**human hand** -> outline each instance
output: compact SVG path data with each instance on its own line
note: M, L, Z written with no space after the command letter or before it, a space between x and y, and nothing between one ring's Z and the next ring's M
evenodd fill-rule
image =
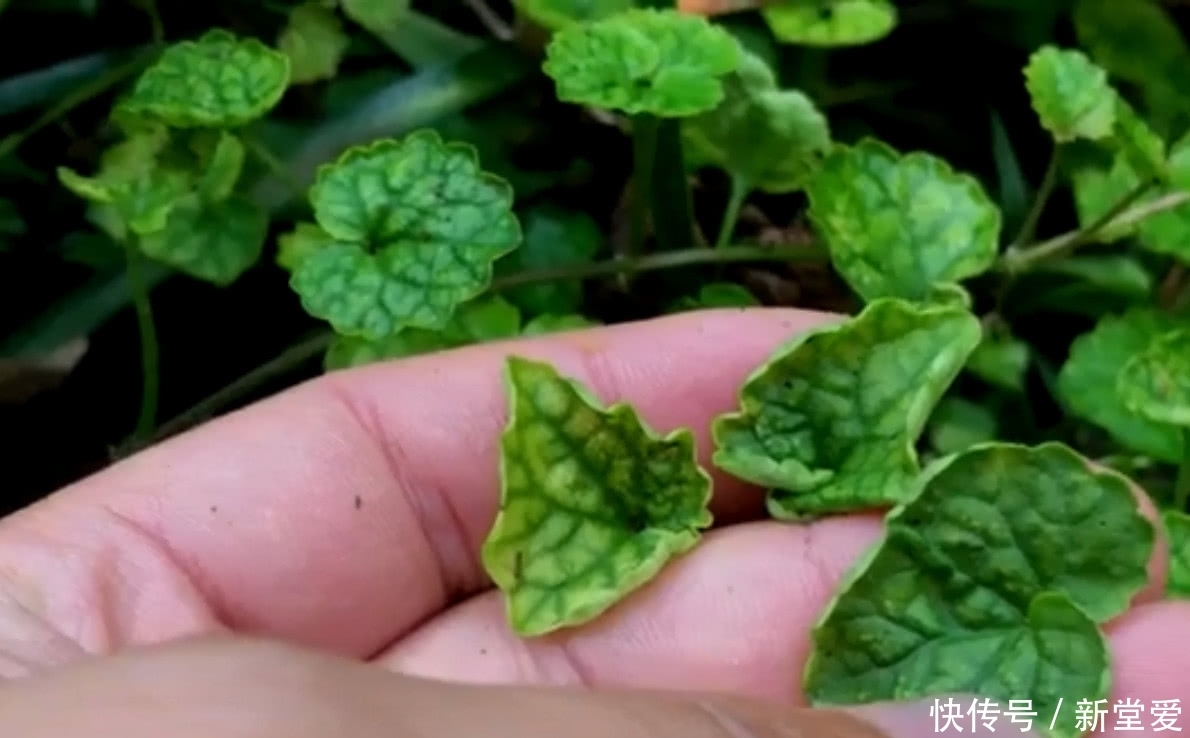
M519 639L506 628L500 594L490 591L476 555L497 508L496 444L505 416L500 366L508 351L549 361L608 400L628 399L658 431L681 425L695 428L703 463L708 458L710 417L732 407L739 382L783 340L828 319L820 314L781 310L701 312L519 343L483 346L329 375L210 424L95 475L0 523L0 676L43 675L26 683L50 689L102 668L103 660L56 672L88 654L109 655L129 648L202 636L263 636L329 655L289 652L280 661L309 659L383 684L416 695L431 687L419 681L385 676L382 670L449 681L510 685L562 685L727 694L787 705L803 704L799 686L811 628L845 569L880 535L879 516L845 516L800 527L762 520L762 494L717 474L713 508L719 524L695 550L670 564L658 579L588 626L537 639ZM1190 607L1158 601L1164 579L1164 544L1156 546L1150 584L1131 611L1109 626L1114 668L1112 699L1190 699L1190 687L1177 678L1190 666ZM221 663L213 682L248 700L238 668ZM36 700L6 700L9 691L0 692L0 714ZM162 660L197 658L187 647L158 654ZM161 673L193 674L201 670L162 666ZM193 709L210 710L209 696Z

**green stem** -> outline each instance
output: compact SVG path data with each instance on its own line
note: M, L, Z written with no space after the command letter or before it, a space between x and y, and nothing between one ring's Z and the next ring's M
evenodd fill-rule
M1147 182L1139 185L1127 194L1104 215L1088 227L1074 230L1027 248L1006 251L996 266L999 271L1010 273L1019 273L1027 271L1042 262L1067 256L1092 239L1099 232L1108 226L1117 227L1134 225L1154 215L1173 209L1190 202L1190 192L1175 192L1139 206L1131 207L1150 187L1151 183Z
M141 269L141 256L131 236L126 242L127 272L139 328L142 364L142 397L139 417L134 435L136 439L147 438L152 434L156 421L159 386L159 350L149 293Z
M151 439L147 437L136 439L118 451L117 456L126 456L143 448L177 434L206 420L223 407L254 391L265 383L281 376L312 359L329 347L334 337L333 331L321 331L315 335L290 347L273 359L259 366L196 404L181 414L161 425Z
M1020 248L1032 241L1035 235L1037 226L1056 185L1059 168L1059 147L1055 145L1053 149L1042 180L1033 201L1032 206L1025 219L1018 234L1009 248Z
M242 135L241 139L248 151L262 163L271 175L291 189L295 195L300 197L306 194L295 175L283 161L270 149L255 137L250 135Z
M658 250L674 251L688 248L695 243L691 200L681 138L681 121L675 118L668 118L660 121L657 133L656 147L651 176L650 206Z
M630 254L640 254L644 249L646 226L651 202L653 171L656 154L659 119L649 114L639 114L632 117L633 166L633 194Z
M635 273L668 269L703 264L721 264L743 262L822 262L828 257L821 248L803 246L772 248L757 246L729 246L715 249L692 248L675 251L659 252L641 256L627 256L598 262L522 272L494 280L491 286L492 291L501 291L520 286L545 282L588 279L625 273Z
M731 186L729 198L722 220L715 248L720 249L725 247L730 241L737 224L742 206L751 189L750 184L738 176L732 176L731 181Z
M1185 512L1187 504L1190 499L1190 428L1183 428L1181 432L1182 438L1182 457L1175 482L1174 497L1174 504L1176 511Z
M491 290L497 292L523 285L610 276L627 272L641 272L701 264L743 262L822 262L828 257L822 249L812 246L770 248L755 246L735 246L718 249L697 248L632 257L624 257L600 262L524 272L492 281ZM241 399L269 381L285 375L326 350L335 337L332 331L323 331L296 345L206 398L159 428L152 443L177 434L216 414L220 409ZM127 455L150 444L143 442L130 444L119 451L120 455Z

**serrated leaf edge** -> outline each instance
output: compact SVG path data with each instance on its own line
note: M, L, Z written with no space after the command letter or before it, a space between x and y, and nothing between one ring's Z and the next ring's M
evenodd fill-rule
M547 629L519 629L514 619L511 593L517 585L515 575L500 566L493 566L489 543L505 519L508 492L507 481L505 442L515 431L517 421L516 402L519 392L513 377L513 366L519 363L535 365L546 370L569 386L583 403L604 417L629 414L634 418L648 441L668 443L677 442L688 450L693 466L703 483L704 493L701 501L703 514L689 529L691 536L682 548L670 548L670 554L656 570L629 581L617 600L607 605L601 612L605 612L645 585L678 556L694 548L700 540L704 530L714 525L714 517L708 506L713 496L713 479L697 458L697 446L692 428L680 427L662 435L648 423L627 400L605 404L587 387L576 379L564 375L548 362L509 353L505 358L502 377L508 410L508 416L500 435L500 450L498 455L499 493L497 510L481 548L480 555L485 569L498 588L504 591L505 615L507 621L520 635L531 637L580 624L579 622L564 622ZM598 617L599 612L584 621Z
M953 305L922 304L899 298L885 297L872 301L857 315L800 333L779 346L757 367L745 377L736 394L737 409L717 415L711 422L712 463L721 470L734 475L729 469L722 467L722 430L728 423L745 421L759 408L747 400L747 391L753 382L760 380L773 365L786 359L812 338L844 330L872 312L894 310L913 312L922 317L946 315L956 318L965 317L969 327L974 328L967 352L968 357L982 338L982 324L970 311ZM823 516L821 512L806 517L792 516L774 509L770 494L765 502L770 517L788 521L809 520ZM921 417L916 429L906 421L906 430L911 439L919 437L929 419L928 413L918 413ZM915 467L920 467L920 460L915 447L915 439L907 443L909 457ZM957 362L948 384L952 384L965 367L965 361ZM828 514L842 514L850 510L838 509Z
M472 292L465 295L439 323L432 325L420 322L404 324L401 328L418 328L428 330L440 330L445 326L460 304L479 297L489 289L495 275L495 262L520 247L524 239L524 229L514 210L515 194L512 185L504 178L483 169L477 148L468 142L458 141L446 141L436 129L423 128L411 132L400 138L384 138L349 148L340 154L334 161L322 164L317 169L314 182L309 189L307 198L311 208L315 209L316 193L325 180L338 168L372 156L398 151L408 143L422 140L449 153L456 152L463 154L475 166L476 176L499 191L508 211L512 226L516 233L511 246L482 267L485 282ZM315 217L311 222L327 233L336 244L363 250L359 241L342 239L329 233ZM371 340L381 340L385 337L374 337L362 331L354 331L337 325L336 330L341 336ZM299 299L305 307L305 299L295 287L299 268L295 268L288 281L290 288L299 295Z

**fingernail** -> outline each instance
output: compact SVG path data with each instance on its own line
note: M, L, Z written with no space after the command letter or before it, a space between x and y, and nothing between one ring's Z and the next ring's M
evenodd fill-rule
M1029 707L1026 700L1002 701L962 694L953 694L922 700L880 703L842 708L841 710L873 726L890 738L923 738L928 735L985 736L991 738L1005 735L1022 738L1042 738L1043 734L1038 728L1044 728L1041 715Z

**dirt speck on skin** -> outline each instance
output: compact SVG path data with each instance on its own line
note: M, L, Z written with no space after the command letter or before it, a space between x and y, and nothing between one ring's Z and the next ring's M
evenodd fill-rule
M354 506L357 510L362 508L363 502L361 496L357 495L354 498Z
M213 513L217 513L218 509L217 506L213 505L210 508L210 512Z
M480 655L482 655L486 656L487 654L487 649L485 648L481 648L480 651Z

